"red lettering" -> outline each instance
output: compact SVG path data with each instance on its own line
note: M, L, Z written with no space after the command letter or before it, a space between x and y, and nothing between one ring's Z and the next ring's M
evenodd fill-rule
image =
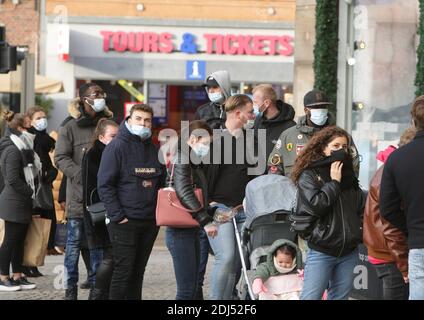
M236 40L238 38L234 35L226 35L224 38L223 45L223 49L225 54L228 54L233 55L237 53L238 48L234 46L232 42Z
M103 37L103 51L107 52L110 51L110 39L114 32L110 31L100 31L100 32Z
M114 50L118 52L123 52L127 50L128 43L127 34L124 32L117 32L113 34L113 42Z
M290 43L293 41L293 37L288 35L284 35L286 36L281 36L279 39L280 46L284 48L281 48L279 53L282 55L287 56L291 56L293 53L294 49L292 44Z
M237 41L238 39L238 52L236 52L240 55L245 55L243 54L251 55L252 53L251 47L250 46L250 42L252 38L252 36L246 35L248 36L239 35Z
M216 42L216 53L219 54L223 54L223 36L221 35L217 35Z
M264 44L265 45L263 41L267 38L263 36L254 36L253 39L253 54L256 55L263 55L267 54L263 51Z
M269 46L269 50L268 54L271 55L275 55L276 53L277 41L278 43L279 37L277 36L269 36L268 39L270 42Z
M206 43L206 52L207 54L211 54L215 52L214 44L214 40L216 40L217 35L213 34L204 34L204 38L205 38L207 42Z
M156 33L146 32L144 35L144 52L154 52L154 53L158 52L158 42L159 38L157 34Z
M161 33L159 43L160 41L160 45L159 49L161 53L170 53L172 52L174 48L173 49L172 37L173 37L171 33Z
M135 33L134 32L130 32L129 34L128 32L128 47L131 52L141 52L143 48L143 33L139 32Z

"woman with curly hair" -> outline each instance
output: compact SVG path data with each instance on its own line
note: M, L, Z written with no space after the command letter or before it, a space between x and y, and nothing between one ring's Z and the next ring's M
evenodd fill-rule
M358 261L357 245L362 241L361 224L361 215L363 211L363 195L354 172L352 158L348 152L349 135L345 130L332 126L323 129L312 137L297 159L291 177L298 188L297 214L314 216L316 218L311 232L305 238L309 246L305 271L304 286L301 296L301 300L320 300L325 290L328 289L328 300L335 300L347 299L353 283L353 270Z

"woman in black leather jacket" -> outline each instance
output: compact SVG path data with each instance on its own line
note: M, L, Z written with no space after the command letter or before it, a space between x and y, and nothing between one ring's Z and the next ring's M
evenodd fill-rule
M175 160L171 166L170 171L174 173L171 178L178 198L183 206L188 209L193 211L192 216L206 232L210 236L214 237L217 233L217 226L214 226L212 217L207 213L207 206L202 206L196 197L193 188L193 184L202 189L203 195L203 203L208 205L207 192L207 182L202 168L201 159L209 153L209 147L212 131L206 122L197 120L190 123L188 132L183 130L180 140L177 155ZM177 289L176 300L180 300L195 299L198 285L198 272L200 260L199 227L187 228L177 228L167 227L166 234L166 244L172 256L177 284ZM187 141L182 140L188 137Z
M297 214L304 215L311 215L316 217L315 224L310 234L304 235L307 241L309 249L306 263L304 285L301 297L302 300L312 300L321 299L324 292L328 287L328 299L347 299L353 284L353 270L358 261L357 245L362 241L361 224L361 214L363 210L362 200L363 196L353 169L352 159L347 152L349 136L347 132L340 128L332 126L324 129L314 135L298 157L292 174L292 178L298 188Z

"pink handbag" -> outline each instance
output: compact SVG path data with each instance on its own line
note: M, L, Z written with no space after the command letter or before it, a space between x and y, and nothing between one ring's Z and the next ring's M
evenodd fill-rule
M199 227L199 223L192 217L191 213L200 211L204 206L202 188L194 188L194 192L201 205L200 209L194 210L190 210L184 207L180 202L173 187L160 188L158 192L156 211L156 222L157 226L165 226L177 228L184 228ZM174 166L173 164L170 180L170 185L172 185L174 170Z

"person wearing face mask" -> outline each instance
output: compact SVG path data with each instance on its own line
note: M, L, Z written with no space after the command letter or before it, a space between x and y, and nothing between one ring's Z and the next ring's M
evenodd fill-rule
M64 264L67 270L67 288L65 292L65 299L70 300L77 300L77 284L79 279L78 264L80 251L83 246L83 238L85 234L83 216L83 192L81 167L82 159L85 150L89 148L92 142L92 138L98 121L103 118L112 118L113 114L106 106L105 101L106 95L100 86L94 83L85 83L79 89L79 97L70 101L68 106L69 118L59 130L54 159L57 168L62 171L67 178L66 197L66 206L67 226L68 230ZM97 265L102 258L93 251L90 255L91 265ZM92 288L94 285L95 279L95 275L91 273L89 281Z
M208 185L210 206L226 210L230 209L242 204L245 194L245 189L248 182L255 178L255 174L249 174L249 169L256 166L255 160L249 157L257 153L256 140L250 141L246 137L246 128L253 128L254 121L253 102L247 95L241 94L230 96L225 105L227 117L225 125L226 129L222 131L221 136L213 141L212 157L213 161L208 167ZM232 299L236 282L241 266L240 259L237 253L236 240L233 224L231 220L218 225L218 235L214 237L209 236L209 241L215 255L215 259L211 277L209 298L213 300ZM236 217L237 224L240 229L245 221L244 211L240 210Z
M207 93L210 102L197 108L195 118L197 120L204 120L213 129L223 129L225 126L226 116L224 104L227 99L231 96L231 80L228 71L222 70L214 72L207 77L203 85Z
M290 105L278 99L275 91L271 84L262 84L253 88L252 92L253 96L254 110L256 116L254 129L256 134L258 129L266 129L266 160L268 158L282 132L296 125L294 120L295 112L294 108Z
M53 165L49 153L55 149L55 140L46 132L47 126L47 117L45 112L40 106L28 108L26 115L30 122L29 132L35 135L34 144L34 150L40 158L42 165L42 173L40 185L44 199L50 199L49 203L44 203L36 202L36 205L32 214L41 216L43 218L52 220L47 250L50 251L54 250L54 239L56 231L56 213L54 207L52 189L52 184L58 173L57 169ZM43 275L38 271L37 267L24 267L24 273L29 277L38 277Z
M324 128L336 123L328 111L328 107L332 104L328 99L324 93L318 90L311 90L304 97L304 107L305 115L299 119L297 125L294 126L281 133L275 145L268 158L269 173L278 173L290 177L296 159L313 135ZM356 176L359 176L359 154L351 136L349 134L349 152L353 159Z
M361 220L365 204L365 197L359 186L353 167L353 161L349 152L349 135L345 130L331 125L321 130L314 135L296 160L291 177L298 189L296 213L302 215L310 215L316 218L311 233L303 235L309 247L304 275L304 286L301 296L301 300L319 300L323 295L324 291L328 288L327 299L332 300L339 300L348 299L353 284L354 268L358 262L358 244L362 242Z
M213 129L224 129L225 127L226 115L224 103L231 95L231 81L228 71L220 70L221 71L216 71L206 77L205 83L203 85L209 98L210 102L198 107L195 114L195 119L206 121L209 126ZM199 272L199 279L198 292L195 299L203 300L203 290L202 290L210 248L209 242L206 234L204 230L200 230L200 240L201 254Z
M35 284L29 282L24 275L22 267L24 252L24 243L28 228L32 218L33 210L33 202L39 189L39 184L41 176L41 161L34 149L34 135L27 132L24 126L25 117L21 114L16 114L12 111L6 111L4 117L8 124L10 136L0 138L0 162L1 174L5 183L0 195L0 219L2 219L4 224L4 233L1 237L3 238L0 248L0 291L8 292L22 290L28 290L36 288ZM12 277L10 277L10 265L12 265Z
M142 288L144 272L159 229L156 225L155 215L158 189L165 186L166 176L166 167L160 163L158 148L152 143L151 134L153 111L151 107L145 104L136 104L131 109L129 117L121 124L116 138L107 145L103 153L97 178L98 193L106 208L109 221L107 224L112 244L114 267L109 294L110 300L140 300L142 296Z
M107 300L109 291L110 281L112 276L113 268L112 247L107 229L104 223L93 226L87 207L100 201L97 189L97 176L102 155L105 148L115 137L118 131L118 125L112 120L103 118L98 123L93 138L93 142L91 148L84 154L82 162L84 224L87 241L90 252L96 250L98 255L102 255L102 259L98 265L91 266L91 270L96 276L94 288L91 288L88 300Z
M213 222L212 218L208 213L208 201L207 182L202 161L209 153L209 147L212 135L212 131L205 121L195 120L189 124L188 128L182 130L175 162L171 166L171 180L177 196L183 206L192 211L193 218L199 223L200 227L188 228L177 228L167 227L166 232L166 244L172 256L177 286L176 300L195 300L198 290L198 281L200 258L200 242L199 233L200 229L204 229L206 233L212 237L215 237L217 233L217 227ZM196 197L193 188L193 183L198 187L202 189L203 195L203 203L207 205L203 207Z

